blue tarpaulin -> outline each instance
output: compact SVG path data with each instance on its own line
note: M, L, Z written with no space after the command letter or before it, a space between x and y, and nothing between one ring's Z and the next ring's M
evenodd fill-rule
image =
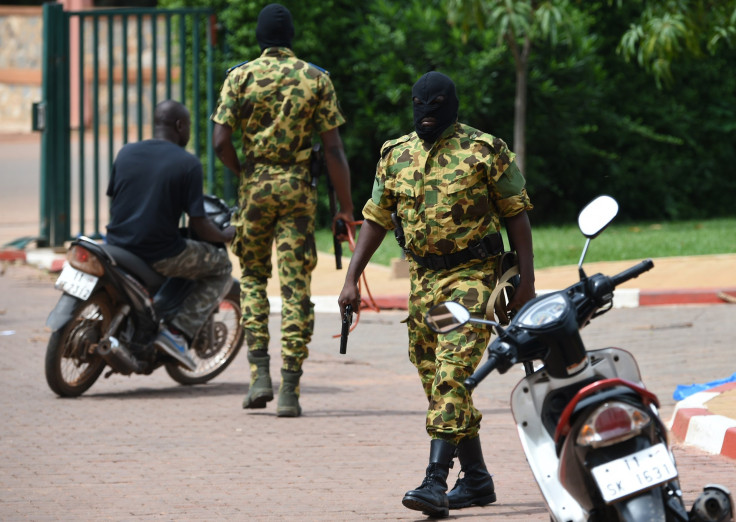
M720 385L732 382L736 382L736 372L730 376L724 379L718 380L703 384L679 385L676 388L673 394L673 398L678 401L681 400L698 392L705 391Z

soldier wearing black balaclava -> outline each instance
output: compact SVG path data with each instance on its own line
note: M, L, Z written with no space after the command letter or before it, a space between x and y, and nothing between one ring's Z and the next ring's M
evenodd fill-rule
M417 369L428 403L425 427L431 440L429 462L422 485L405 493L402 503L407 507L435 517L447 516L450 509L489 504L496 500L494 484L484 462L479 435L481 412L474 407L471 394L463 384L480 362L491 335L490 330L467 325L439 336L426 326L424 316L432 306L449 299L460 303L477 316L486 315L498 274L498 262L503 245L500 235L501 218L518 253L521 280L507 308L516 310L535 295L531 231L526 211L532 208L513 154L501 139L458 122L458 99L452 79L434 70L420 77L411 90L415 131L382 145L371 198L363 208L364 220L338 302L342 313L349 303L356 310L360 303L357 280L388 230L395 228L392 213L399 219L403 229L404 248L409 260L410 292L408 307L409 358ZM447 479L455 454L459 458L462 474L448 495Z
M415 84L412 89L414 124L417 135L425 142L435 142L445 129L457 121L459 104L454 84L450 78L441 73L432 71L422 76Z
M256 31L256 38L261 50L271 47L284 47L291 48L294 35L294 28L291 15L287 8L279 4L269 4L261 10L258 16Z

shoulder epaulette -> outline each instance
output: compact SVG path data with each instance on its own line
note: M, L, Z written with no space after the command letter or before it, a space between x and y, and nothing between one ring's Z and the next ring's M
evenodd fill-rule
M382 145L380 153L383 158L391 149L400 144L407 142L411 138L412 134L410 133L399 138L392 140L387 141Z
M225 75L226 77L234 70L248 63L249 61L247 60L243 62L231 67L227 69Z
M489 146L492 150L497 152L497 149L504 146L506 144L502 140L488 133L475 129L469 135L470 139L472 140L481 142Z
M327 70L321 67L310 62L307 62L308 64L309 65L328 75L331 74Z

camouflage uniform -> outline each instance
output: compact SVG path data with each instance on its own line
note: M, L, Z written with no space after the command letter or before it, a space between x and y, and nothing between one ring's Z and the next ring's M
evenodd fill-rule
M237 231L232 250L240 259L242 273L241 286L243 322L250 351L266 350L269 344L268 317L270 309L266 291L267 280L272 272L271 260L272 246L275 238L282 302L281 350L285 370L299 371L308 351L307 347L313 331L314 313L311 301L311 274L317 261L314 237L316 205L316 192L310 186L309 156L313 136L341 126L345 120L339 109L333 85L326 71L299 59L286 47L268 47L257 59L232 69L223 85L219 105L212 118L214 122L242 131L244 161L239 194L242 209L233 221Z
M502 140L460 123L455 123L447 128L436 142L428 144L419 139L415 132L385 143L381 150L372 197L363 208L364 217L388 229L394 228L390 215L395 210L403 225L407 250L418 256L451 254L466 248L470 243L500 230L500 218L513 216L532 207L524 186L524 179L513 160L515 156ZM471 397L462 384L478 365L490 336L488 329L469 325L448 334L436 335L424 324L424 314L433 304L447 300L459 301L477 316L482 316L496 280L495 267L497 256L470 262L446 270L429 270L410 260L411 287L407 322L409 335L409 358L416 367L429 403L425 427L432 438L440 438L456 444L462 439L477 437L482 414L473 406Z
M215 306L217 306L232 286L232 267L228 255L227 250L206 242L191 240L187 239L185 249L177 255L154 262L151 266L159 273L167 277L176 277L194 280L196 284L195 289L190 293L172 321L173 326L186 334L189 338L193 339Z

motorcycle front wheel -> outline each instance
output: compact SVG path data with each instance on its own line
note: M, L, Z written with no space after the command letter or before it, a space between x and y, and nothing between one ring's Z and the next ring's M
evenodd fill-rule
M189 353L196 364L196 369L191 371L173 362L167 363L165 367L170 377L180 384L188 385L201 384L209 381L224 371L232 362L242 346L244 339L243 329L240 325L241 313L239 283L233 282L231 289L217 308L213 311L196 336Z
M48 342L45 361L45 373L47 382L51 390L62 397L77 397L86 391L96 382L106 364L103 358L94 352L93 346L99 342L110 323L111 317L110 305L106 294L99 292L94 294L86 301L80 304L67 324L53 333Z

